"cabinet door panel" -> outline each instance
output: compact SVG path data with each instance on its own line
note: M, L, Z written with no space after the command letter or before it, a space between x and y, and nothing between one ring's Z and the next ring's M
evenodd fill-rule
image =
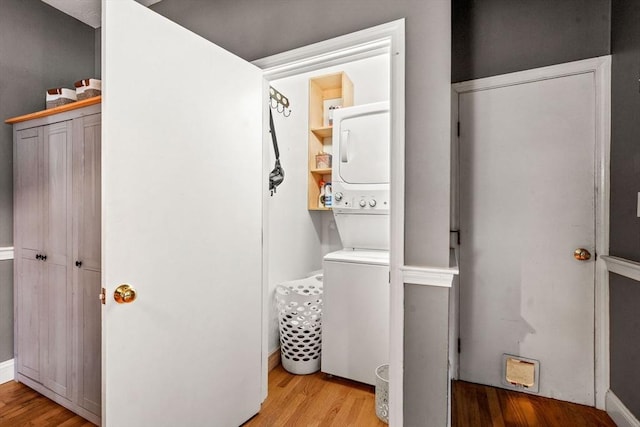
M71 384L72 363L71 340L71 304L72 300L69 282L67 278L67 267L50 264L45 267L46 275L44 289L47 309L46 314L47 321L46 326L46 345L44 353L45 361L44 377L43 382L45 386L61 396L69 398L72 389Z
M99 301L97 297L101 287L101 275L99 271L92 271L83 269L80 274L80 282L82 286L80 306L82 322L79 326L80 330L80 352L78 368L79 392L79 404L96 415L100 415L101 407L101 315Z
M35 259L35 255L40 253L42 249L42 233L43 209L42 204L41 177L42 173L40 165L42 153L42 128L33 128L17 132L15 147L16 174L15 179L16 203L15 211L20 214L15 216L15 221L16 237L15 235L17 258L22 250L31 252L23 255Z
M101 129L100 114L80 119L80 130L82 137L77 142L74 154L74 175L80 179L77 185L80 194L76 193L78 200L76 211L78 222L78 255L83 267L92 270L99 271L101 262L101 247L100 243L101 223L101 193L100 189L101 169L100 155L101 151Z
M98 297L101 286L100 268L101 264L101 225L100 160L101 120L98 114L74 120L73 155L74 223L74 258L81 263L75 269L75 290L77 295L78 331L78 360L77 369L78 391L78 404L98 416L101 411L101 306Z
M66 265L70 249L71 235L70 211L71 207L70 151L71 125L70 121L45 127L44 163L45 209L46 214L45 229L45 248L48 262L52 262L59 265Z
M41 332L43 323L40 314L43 307L42 278L42 262L35 258L42 253L43 203L41 183L42 175L41 165L43 142L42 128L32 128L16 132L15 149L15 191L16 195L15 235L16 290L16 333L17 372L39 382L42 370L41 345Z
M44 188L45 222L44 245L46 260L44 264L44 287L46 306L46 334L43 341L45 362L44 385L64 397L71 398L72 361L72 295L70 271L71 236L71 121L46 126L44 132Z
M41 365L41 348L40 344L42 323L40 314L42 310L41 267L41 261L24 258L17 260L19 266L18 275L19 286L16 288L17 298L16 312L17 316L17 333L16 337L18 372L36 381L40 381Z

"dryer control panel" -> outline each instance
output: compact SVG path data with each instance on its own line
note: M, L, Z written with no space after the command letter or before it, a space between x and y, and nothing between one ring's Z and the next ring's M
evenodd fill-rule
M383 189L351 190L340 188L334 189L333 200L333 210L338 213L343 212L355 213L355 211L365 211L368 213L375 213L384 214L389 212L389 189Z

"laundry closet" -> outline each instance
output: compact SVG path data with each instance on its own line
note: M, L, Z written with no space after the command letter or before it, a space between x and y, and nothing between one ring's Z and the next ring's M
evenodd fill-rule
M346 63L269 82L270 86L288 99L289 107L285 109L273 103L272 112L282 168L286 171L284 180L267 202L267 229L268 319L268 352L272 361L280 349L278 314L275 295L278 285L306 278L313 274L324 273L322 371L373 385L375 377L375 366L388 362L388 334L389 312L388 292L389 192L389 120L390 62L388 52ZM365 189L361 194L336 178L341 165L354 165L365 178ZM337 284L327 287L327 265L358 265L354 271L330 268L329 274L333 281L346 279L347 285ZM361 130L340 129L341 120L365 123ZM271 140L265 140L265 147L271 154L268 163L269 169L275 161ZM358 351L368 353L369 347L376 347L379 354L376 358ZM326 352L327 340L331 341L330 354ZM354 369L356 358L360 369ZM371 285L378 280L377 290ZM366 340L377 344L364 345ZM372 249L363 253L362 248Z

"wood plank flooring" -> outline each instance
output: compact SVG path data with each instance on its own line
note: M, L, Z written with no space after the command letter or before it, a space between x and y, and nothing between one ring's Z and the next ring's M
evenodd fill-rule
M605 412L594 408L527 394L454 380L453 386L452 427L592 427L617 427L611 419Z
M355 427L381 427L386 426L375 415L375 400L373 387L336 378L331 378L321 373L299 377L288 373L279 365L269 375L269 395L259 414L247 422L243 427L310 427L314 426ZM453 382L452 427L616 427L605 412L589 407L526 394L458 381ZM0 427L90 427L94 425L27 387L12 381L0 385Z
M329 376L320 372L310 375L301 376L289 374L280 365L269 373L269 394L263 405L260 413L243 425L243 427L320 427L344 427L348 426L367 427L382 427L387 425L375 416L375 396L373 387Z
M91 427L95 426L88 421L20 383L11 381L0 385L0 427L21 427L25 426L36 427Z

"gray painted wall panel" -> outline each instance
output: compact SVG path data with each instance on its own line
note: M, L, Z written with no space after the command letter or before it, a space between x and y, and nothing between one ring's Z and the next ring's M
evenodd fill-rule
M38 0L0 0L0 117L3 121L7 118L45 109L45 89L62 86L71 88L76 80L94 76L94 30ZM12 126L0 123L0 246L13 246L12 137ZM12 357L13 337L0 332L0 362ZM12 313L1 309L7 306L7 291L0 294L0 325L13 329ZM11 268L0 267L0 282L4 287L8 283L12 284Z
M13 345L13 299L13 260L0 261L0 362L12 359L14 350Z
M640 392L638 392L638 382L640 378L638 367L640 360L640 317L638 313L638 302L640 302L640 283L631 279L611 273L610 278L610 356L611 360L610 379L610 388L634 415L638 419L640 419Z
M635 261L640 261L640 220L637 216L637 194L640 190L640 145L637 140L640 133L640 96L638 82L640 74L640 4L637 0L613 1L612 14L612 140L611 158L610 247L610 254Z
M405 329L405 367L405 381L411 387L405 387L404 400L404 423L405 427L446 426L447 416L448 352L449 288L414 285L405 285L405 325L411 325Z
M101 55L101 30L102 29L98 28L94 30L94 49L95 53L94 64L94 70L95 70L94 74L97 79L101 79L101 64L102 60Z
M612 115L610 223L610 254L635 261L640 261L640 220L637 216L637 194L640 190L640 146L637 139L640 134L640 96L638 82L640 66L640 4L637 0L612 0ZM640 361L640 318L637 313L640 302L640 283L615 274L610 274L610 325L611 389L635 416L640 420L640 395L637 386L640 381L640 371L637 366Z
M453 0L453 48L452 81L457 82L604 55L608 54L610 49L610 10L611 0L530 0L524 1L502 0Z

